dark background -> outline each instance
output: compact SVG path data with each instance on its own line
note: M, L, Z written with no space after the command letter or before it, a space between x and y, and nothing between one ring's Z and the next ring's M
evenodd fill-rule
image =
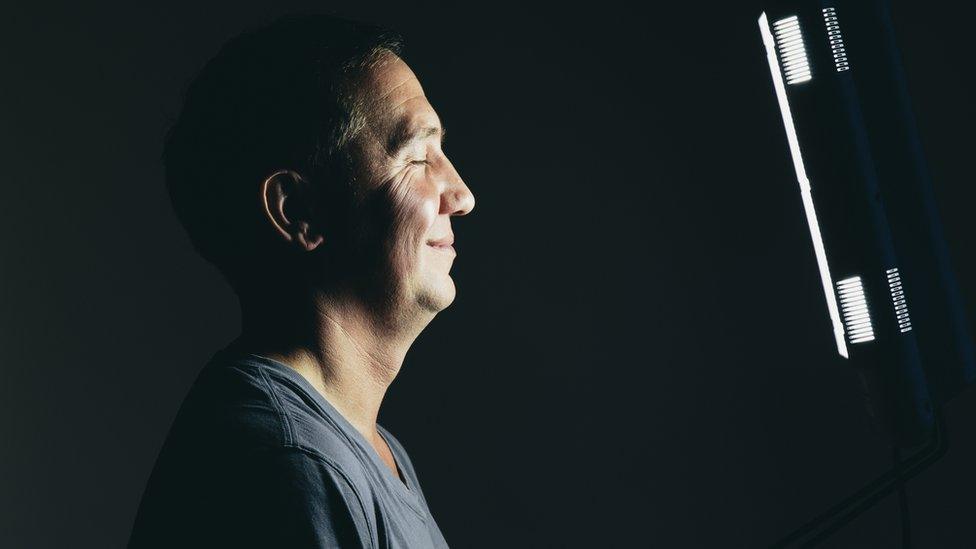
M247 27L298 8L332 11L393 26L408 36L407 57L451 133L445 147L478 200L471 216L455 219L457 300L418 338L385 402L381 422L402 439L418 469L428 501L448 541L457 547L763 547L890 466L887 447L868 427L854 374L837 355L756 20L762 7L754 2L644 6L605 1L586 6L510 4L231 2L7 5L0 28L0 143L4 180L0 214L0 547L122 547L145 482L182 397L205 360L237 334L237 301L213 268L194 255L167 202L159 159L163 134L177 112L184 84L226 39ZM976 255L968 238L974 232L973 145L972 9L938 0L924 3L894 2L893 9L916 112L967 309L976 318ZM976 547L976 395L970 390L948 406L950 453L908 486L918 548ZM839 533L826 547L897 547L898 509L892 498Z

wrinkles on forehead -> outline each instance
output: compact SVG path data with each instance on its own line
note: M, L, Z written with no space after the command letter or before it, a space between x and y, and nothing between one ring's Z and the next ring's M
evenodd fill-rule
M397 109L401 108L403 104L415 98L424 96L423 88L411 69L397 56L390 54L363 74L357 83L357 87L363 95L362 100L366 108L364 113L371 119L382 120L396 114Z
M397 152L390 150L391 143L400 143L396 138L417 129L433 127L440 128L439 119L427 100L419 81L411 70L399 57L389 56L387 59L373 67L362 76L357 86L362 94L362 107L363 123L360 142L360 152L370 156L391 155ZM368 161L375 161L375 159L364 158Z

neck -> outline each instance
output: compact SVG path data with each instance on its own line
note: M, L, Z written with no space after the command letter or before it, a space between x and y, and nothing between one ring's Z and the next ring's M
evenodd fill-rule
M380 407L388 388L400 370L407 351L430 318L412 322L404 322L404 317L415 316L392 312L389 302L384 308L371 306L352 292L301 290L288 297L279 294L267 299L242 299L242 334L234 345L246 351L273 359L296 370L372 444L379 441L376 425Z

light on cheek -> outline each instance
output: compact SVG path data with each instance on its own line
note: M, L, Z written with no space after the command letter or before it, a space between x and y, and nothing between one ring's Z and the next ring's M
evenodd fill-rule
M435 221L437 214L437 205L431 200L425 200L423 203L422 210L425 229L430 229Z
M433 236L430 232L436 220L439 208L437 197L433 195L411 192L410 186L404 185L396 193L392 201L394 222L393 226L394 258L395 262L405 268L416 260L415 255L426 245L425 238Z

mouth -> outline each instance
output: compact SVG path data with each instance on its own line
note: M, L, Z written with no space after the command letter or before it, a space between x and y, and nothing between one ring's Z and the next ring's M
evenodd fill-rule
M452 236L440 239L427 241L427 245L437 250L446 252L455 253L453 245L454 240Z

